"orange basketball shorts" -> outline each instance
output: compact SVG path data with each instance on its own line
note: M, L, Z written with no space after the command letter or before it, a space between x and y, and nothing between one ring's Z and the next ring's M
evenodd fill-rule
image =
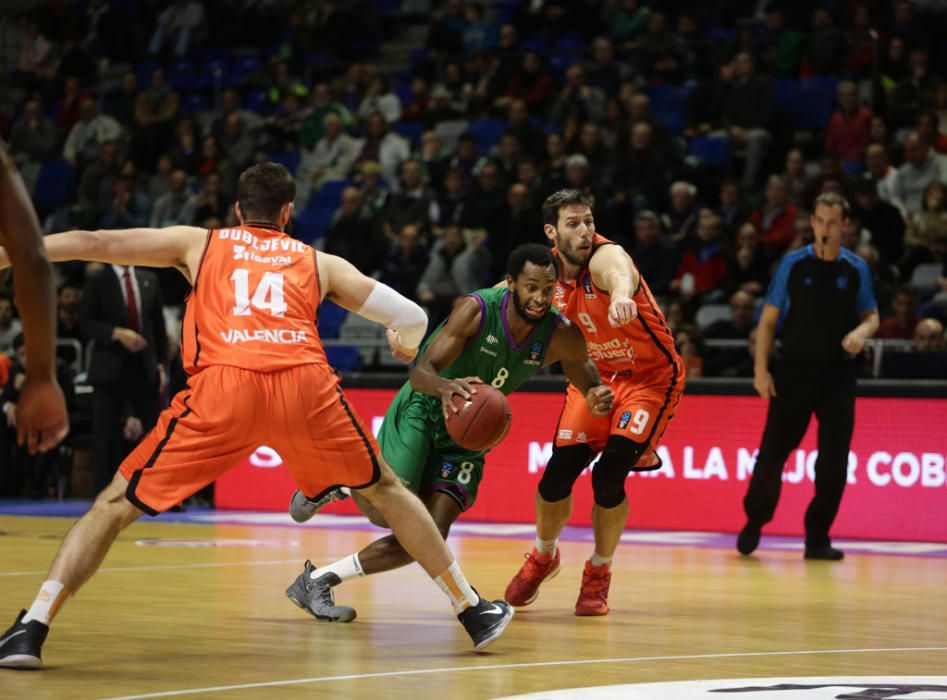
M556 429L555 446L562 447L579 444L586 444L597 452L602 452L610 435L620 435L638 443L644 443L648 445L637 466L647 466L656 459L654 453L675 411L683 392L683 378L674 382L669 378L664 382L642 384L640 378L627 375L618 375L611 379L605 374L602 380L614 391L615 397L612 412L606 416L595 416L590 412L584 397L574 386L569 385L564 406Z
M187 388L177 394L169 407L162 412L156 426L121 465L119 472L129 481L126 498L149 515L155 515L181 502L248 457L261 445L268 445L279 453L291 476L305 495L316 498L337 486L366 487L379 479L378 444L347 402L335 373L325 365L307 364L267 374L228 366L212 366L189 378Z

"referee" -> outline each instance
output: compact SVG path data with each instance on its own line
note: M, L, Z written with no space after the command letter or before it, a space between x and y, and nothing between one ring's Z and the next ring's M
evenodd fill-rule
M836 194L822 194L816 199L810 220L816 242L786 255L780 262L768 291L758 327L753 386L762 397L770 400L767 419L755 467L743 502L748 521L737 538L737 550L747 556L757 548L762 527L772 519L780 494L782 469L788 457L801 441L814 412L818 420L818 455L815 465L815 493L805 514L805 559L842 560L844 553L830 545L829 530L836 517L846 483L848 455L854 424L856 371L854 359L880 324L867 263L841 246L841 233L850 213L847 200ZM782 349L773 377L767 368L778 319L782 318Z

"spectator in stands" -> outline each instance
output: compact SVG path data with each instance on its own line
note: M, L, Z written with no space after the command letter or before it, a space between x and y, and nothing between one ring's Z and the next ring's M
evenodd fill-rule
M678 65L683 62L684 48L681 38L675 34L669 26L667 12L659 7L653 5L645 31L638 39L635 52L637 71L648 79L658 79L656 64L666 57L673 57Z
M305 154L301 160L296 173L297 192L296 207L300 211L308 205L312 191L316 191L326 182L343 180L347 178L362 148L362 142L343 131L343 122L337 113L329 111L323 116L324 135L317 141L313 150Z
M183 117L175 127L173 144L169 151L173 167L184 170L190 177L196 174L197 162L200 155L194 121L188 117Z
M723 289L727 271L727 259L721 234L722 226L718 217L710 209L703 209L699 214L696 232L696 241L685 250L670 288L686 301L696 300L702 303L713 303L725 293Z
M365 95L360 103L357 114L361 120L369 120L372 115L380 112L388 123L398 121L401 117L402 110L400 98L390 89L390 82L386 76L378 74L374 76L370 81Z
M364 195L358 187L351 186L344 189L341 196L341 204L334 214L325 238L324 249L327 253L337 255L346 259L364 273L370 275L380 269L386 250L386 241L380 230L379 222L365 203Z
M385 209L391 193L387 183L383 181L381 167L376 161L366 161L356 166L356 180L359 184L367 207L373 216L380 217Z
M152 73L150 87L137 96L135 104L135 120L137 127L132 143L132 150L136 154L136 162L143 170L152 170L159 154L163 150L171 135L173 123L177 116L180 102L179 96L166 82L163 69L157 67Z
M684 132L686 138L708 134L722 126L729 93L735 77L735 60L728 55L718 66L716 77L700 81L688 98L686 116L686 126Z
M891 96L890 115L893 125L899 128L912 128L917 122L918 118L923 111L928 110L933 106L935 93L941 81L929 68L929 51L921 45L913 45L910 51L908 75L904 76L897 84Z
M222 180L220 175L215 172L211 172L203 180L203 185L194 198L191 224L207 228L220 228L233 203L222 190Z
M663 234L659 217L654 211L644 210L635 217L635 241L630 250L631 257L642 276L648 280L649 287L655 295L664 296L670 293L670 286L676 271L680 257L674 244Z
M169 154L162 154L158 160L155 173L148 180L148 196L153 206L160 197L170 191L170 177L173 167Z
M433 54L460 55L463 51L463 34L466 28L466 20L464 14L464 4L462 0L448 0L440 12L435 15L434 20L430 25L426 42L427 49Z
M871 233L871 240L878 249L885 264L896 264L901 258L903 254L905 231L905 222L899 210L893 205L881 199L878 193L880 184L871 179L861 179L854 184L854 196L855 206L853 213Z
M654 143L654 133L652 127L644 122L633 123L630 129L630 144L615 168L614 183L636 210L658 208L663 204L667 185L667 169L666 164L659 150Z
M168 342L158 279L154 272L140 268L106 264L92 275L87 276L80 309L80 326L86 339L95 341L89 364L88 381L93 387L93 448L95 463L95 487L97 492L109 483L125 454L123 436L126 401L132 403L132 415L139 417L145 432L154 426L159 410L159 397L166 383L165 363L168 357Z
M303 109L300 96L294 92L288 92L281 97L280 107L275 114L265 121L268 145L266 150L288 152L296 151L304 120L309 116L308 111Z
M838 74L845 51L845 39L841 30L835 25L831 12L823 7L819 7L814 10L812 18L812 30L809 35L806 56L806 62L809 69L817 75L831 75Z
M903 202L899 201L896 189L897 177L897 170L889 165L888 153L882 144L872 143L866 149L866 171L865 176L875 182L879 198L883 201L896 207L901 214L905 214Z
M577 141L570 150L570 152L584 155L589 163L593 180L597 185L610 183L614 166L614 153L605 146L602 140L602 133L599 125L588 121L580 127Z
M103 213L110 208L114 196L113 182L120 174L121 164L118 158L118 146L113 142L107 142L100 145L98 159L86 167L79 181L77 192L77 206L74 213L78 223L89 228L95 227Z
M722 223L728 239L733 239L738 230L749 218L751 211L743 196L743 191L740 181L735 178L725 178L720 186L719 195L720 202L716 212Z
M898 275L897 268L892 265L882 265L880 253L874 246L866 242L858 244L855 248L856 255L864 260L868 266L880 313L886 314L891 308L891 304L898 281Z
M501 135L499 143L491 149L489 156L500 168L502 173L503 179L508 182L514 180L516 173L516 167L523 155L521 149L518 139L514 132L508 131Z
M795 77L798 73L806 43L806 35L787 27L785 12L781 6L772 4L766 8L763 20L765 31L760 37L759 57L762 65L775 75L781 77Z
M921 113L917 122L917 133L922 143L930 148L936 153L942 156L947 155L947 134L939 130L940 119L937 113L932 110L928 110Z
M440 136L433 130L426 130L421 135L417 158L428 175L431 183L435 188L442 188L451 157L451 152L444 146Z
M697 206L697 187L691 183L681 180L673 183L669 189L670 208L666 217L665 226L670 235L671 240L680 247L684 246L693 242L699 214L701 213Z
M876 42L879 35L879 30L874 24L870 8L864 3L858 3L852 10L852 26L846 31L846 52L842 63L844 72L858 78L863 78L868 76L872 70L874 62Z
M712 323L703 330L704 339L739 340L749 340L750 333L754 326L755 301L753 295L741 290L733 293L729 299L730 319L720 319ZM726 368L736 366L747 357L744 348L714 348L707 351L707 374L714 375L721 375Z
M522 100L531 114L539 116L543 114L549 98L552 87L551 77L544 70L541 56L537 51L529 50L523 53L521 68L512 77L504 96L498 98L493 105L500 110L509 109L514 101Z
M106 229L115 229L145 227L149 222L149 210L148 201L144 194L136 190L132 178L119 175L112 182L113 198L110 208L102 214L99 224L99 228Z
M252 132L263 126L264 122L263 118L255 112L242 108L242 99L241 94L237 89L229 88L223 91L221 100L222 104L211 126L211 133L219 140L223 135L227 119L235 113L239 116L245 129Z
M413 223L421 224L426 230L439 219L436 194L427 185L421 164L418 160L408 159L401 164L401 185L398 192L392 194L389 198L384 214L386 222L393 231L400 231L405 225Z
M139 92L137 75L132 69L124 73L121 79L119 91L107 99L105 111L123 126L129 129L135 125L135 108Z
M704 376L704 354L705 350L703 337L698 327L692 324L683 324L674 331L675 346L683 361L687 378L699 378Z
M762 209L751 214L750 220L761 233L763 243L769 246L778 252L784 251L792 241L794 236L794 225L798 212L798 208L789 202L787 190L784 180L779 175L772 175L767 181L764 196L764 205Z
M402 117L402 121L411 122L418 122L423 121L431 101L431 96L430 85L424 77L416 76L411 80L411 87L410 98L403 106Z
M892 301L892 314L881 321L878 332L875 337L881 339L913 340L915 332L915 328L918 322L917 313L918 300L917 293L911 288L907 286L901 286L895 292Z
M631 70L628 65L616 59L614 47L610 39L603 37L597 37L592 41L591 61L585 64L586 81L589 85L597 88L607 95L617 95L620 84L631 77Z
M750 188L759 182L764 162L772 140L768 130L773 114L773 87L770 78L755 73L754 60L750 52L742 51L735 56L735 74L733 84L727 96L723 112L723 124L727 130L727 135L735 147L745 153L746 162L743 174L744 185Z
M221 150L236 170L241 172L255 162L257 158L257 140L253 131L248 129L239 114L233 113L226 118L222 134L219 141Z
M904 140L905 154L905 163L897 170L897 178L894 184L894 196L903 203L905 212L909 215L918 214L923 210L923 201L922 194L927 186L933 181L947 182L947 157L940 156L922 142L917 132L910 132Z
M503 217L506 194L506 189L499 166L491 160L484 160L478 167L475 187L466 197L460 223L464 228L475 229L485 229L490 236L495 236L503 227Z
M187 175L183 170L175 169L168 175L169 191L156 200L152 209L150 220L150 227L155 228L176 225L185 225L193 221L196 204L196 198L189 189Z
M428 310L431 326L435 326L448 316L457 297L467 294L495 281L487 279L491 260L482 235L467 243L460 227L448 226L441 237L432 247L429 261L418 283L417 290L417 299Z
M880 81L889 103L898 83L908 75L908 66L906 45L904 39L898 36L892 36L888 43L887 49L881 61Z
M810 174L803 151L798 148L792 148L787 152L785 160L785 170L783 176L787 189L789 201L797 206L802 206L806 200L810 196L807 192L810 182Z
M548 118L552 121L561 124L571 121L579 123L586 123L585 126L595 126L587 122L599 123L603 118L605 112L606 94L599 88L588 84L583 67L578 62L566 68L564 86L554 101Z
M903 147L900 141L896 137L896 135L890 133L885 118L875 113L870 120L869 129L870 144L880 144L886 152L889 161L894 164L900 164L903 160Z
M852 81L841 81L837 88L837 109L830 118L825 137L825 149L836 154L847 168L860 168L864 151L870 140L869 131L871 111L863 105L859 104L857 87Z
M918 352L942 352L945 347L945 342L944 327L938 319L928 318L918 322L914 334L914 349Z
M86 94L82 92L80 82L77 78L73 77L65 79L63 90L63 94L59 103L56 121L56 125L61 135L65 137L79 119L79 107L81 100Z
M503 279L505 263L510 252L520 244L542 242L543 223L539 206L531 199L526 185L517 181L507 189L505 202L498 218L499 224L487 239L485 245L491 261L491 266L489 270L490 284Z
M79 312L82 290L82 286L76 282L67 280L60 285L57 291L57 338L68 338L83 341L79 326Z
M18 335L22 333L22 327L19 319L14 316L15 309L12 298L3 294L0 298L0 354L10 354L13 350L13 341Z
M763 244L758 230L754 224L748 221L741 225L735 237L735 250L729 255L727 271L727 288L732 291L741 290L755 297L761 295L768 285L775 258L770 248Z
M122 126L113 118L105 114L99 113L98 106L95 100L89 96L83 96L80 101L80 118L70 131L63 148L63 157L74 165L86 163L93 160L97 157L101 144L111 141L118 142L123 136Z
M158 17L157 26L151 38L148 50L151 55L156 56L169 48L175 56L182 57L186 56L193 42L205 21L204 9L202 5L194 0L174 0L173 4L163 11Z
M428 263L428 253L421 243L422 232L419 226L411 224L402 228L397 237L391 244L382 265L380 280L404 296L414 299L419 281Z
M465 9L465 24L462 34L463 49L466 56L470 56L480 50L490 51L496 48L499 42L499 36L495 26L486 19L483 6L476 3L469 3Z
M356 162L374 161L380 164L381 173L393 191L397 189L397 173L401 163L410 156L410 149L406 140L389 130L388 122L382 113L377 111L369 115L366 125L366 133L362 148L357 157Z
M463 172L453 168L448 170L444 177L442 190L437 199L438 218L435 224L439 227L444 227L450 225L459 224L463 213L464 204L467 194Z
M926 262L947 262L947 186L943 181L933 180L924 189L922 199L922 211L910 216L904 241L905 247L905 257L901 264L902 271L907 278L916 265Z
M25 101L21 115L14 125L10 135L9 148L21 170L27 169L31 163L36 170L31 175L34 182L40 163L51 157L55 149L57 140L57 132L52 122L44 115L39 101L35 98Z

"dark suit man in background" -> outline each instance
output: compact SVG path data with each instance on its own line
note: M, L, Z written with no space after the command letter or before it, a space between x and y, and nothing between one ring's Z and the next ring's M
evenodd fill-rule
M153 272L132 267L109 265L87 276L81 304L80 325L83 337L94 342L87 379L93 387L93 447L95 463L95 491L99 491L109 483L125 454L124 428L129 415L138 418L145 433L154 426L159 410L159 397L166 383L165 364L169 351L158 278Z

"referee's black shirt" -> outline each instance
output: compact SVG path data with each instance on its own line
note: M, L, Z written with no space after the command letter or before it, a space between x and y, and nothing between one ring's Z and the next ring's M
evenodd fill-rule
M877 308L870 272L866 262L843 247L838 258L831 261L820 260L810 245L785 255L777 268L764 302L780 308L782 355L823 363L833 363L850 356L841 347L842 339L861 322L861 315Z

